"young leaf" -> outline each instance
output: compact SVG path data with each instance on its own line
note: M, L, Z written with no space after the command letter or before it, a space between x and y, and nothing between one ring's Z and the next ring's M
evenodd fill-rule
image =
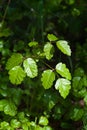
M38 42L34 41L30 42L29 42L28 46L29 44L29 47L32 47L38 45Z
M68 78L66 79L71 80L71 75L68 68L66 68L66 65L60 62L60 64L59 62L56 66L56 70L58 74L59 73L62 77Z
M41 116L39 120L39 124L44 126L49 124L47 123L49 122L47 118L45 116Z
M6 69L9 70L16 66L17 66L22 62L23 58L23 56L21 54L17 53L15 54L13 54L8 60L6 64Z
M53 56L53 48L54 50L52 43L51 45L48 41L47 45L46 43L44 47L44 51L46 58L46 59L50 60Z
M12 84L17 84L18 85L19 83L20 85L26 75L23 69L19 66L16 66L10 70L9 73L9 78Z
M55 87L56 90L59 90L60 95L65 99L69 93L69 91L71 88L71 82L68 80L63 78L59 78L56 82Z
M56 42L57 47L61 50L61 52L69 56L71 56L71 51L70 46L69 46L67 41L61 40L60 40Z
M49 41L55 41L59 39L54 35L52 34L48 34L47 37Z
M42 79L41 77L42 84L45 89L48 89L52 87L50 86L52 86L55 79L55 74L52 70L48 69L50 70L45 70L42 74Z
M24 60L23 64L25 72L26 72L27 76L30 76L28 77L33 78L37 76L38 75L38 71L36 63L32 58L27 58L29 59Z

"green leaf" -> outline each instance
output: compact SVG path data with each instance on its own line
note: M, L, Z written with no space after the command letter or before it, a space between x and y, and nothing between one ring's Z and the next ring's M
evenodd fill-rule
M10 123L13 128L19 128L21 125L21 123L16 119L12 119Z
M71 56L71 51L70 46L69 46L67 41L61 40L60 40L56 42L57 47L61 50L61 52L69 56Z
M63 78L59 78L56 82L55 87L56 90L59 90L60 95L65 99L69 93L69 91L71 88L71 82L68 80Z
M53 49L54 49L52 44L48 42L49 43L45 44L44 48L44 52L46 57L46 59L50 60L53 56Z
M45 89L48 89L52 87L50 86L52 86L55 79L55 74L52 70L48 69L50 70L45 70L42 74L42 79L41 77L42 84Z
M16 66L10 70L9 73L9 78L12 84L17 84L15 85L21 84L21 83L26 75L23 69L19 66Z
M16 109L17 109L14 103L11 101L5 99L1 99L3 100L0 100L0 111L4 111L4 113L11 116L15 116L17 112Z
M81 89L79 88L79 84L81 80L81 77L73 77L72 83L72 87L75 89L79 89L77 90Z
M9 127L9 123L5 121L1 122L0 126L1 124L1 130L5 130Z
M15 54L13 54L8 60L6 64L6 69L9 70L18 65L22 62L23 58L23 56L21 54L17 53Z
M53 129L49 126L45 126L44 125L43 130L51 130Z
M5 29L0 30L0 37L7 37L11 35L12 33L10 29L9 28L5 28Z
M56 70L58 74L59 73L62 77L68 78L66 79L71 80L71 73L70 73L68 68L66 68L66 65L60 62L60 64L59 62L56 66Z
M4 107L8 104L8 101L4 99L0 100L0 111L4 111Z
M42 126L48 125L48 121L49 122L47 118L45 116L41 116L39 120L39 125L44 125Z
M23 123L22 126L23 130L29 130L28 127L29 126L25 123Z
M87 91L84 97L84 102L86 105L87 107Z
M31 129L33 128L30 129L34 130L32 129L37 130L45 130L43 128L38 125L36 125L35 128Z
M77 121L81 119L84 113L83 109L79 108L75 108L71 111L70 115L71 119L75 121Z
M28 77L33 78L37 76L38 75L38 71L36 63L32 58L29 58L25 60L24 61L23 63L24 69Z
M38 45L38 42L34 41L28 43L29 47L32 47Z
M11 116L15 116L17 112L17 110L16 112L17 108L13 102L8 101L8 103L4 108L4 113Z
M84 70L83 69L79 67L80 68L76 68L74 72L74 77L79 77L84 76Z
M54 35L52 34L48 34L47 37L49 41L55 41L59 39Z
M83 80L84 86L86 86L87 88L87 75L84 75Z

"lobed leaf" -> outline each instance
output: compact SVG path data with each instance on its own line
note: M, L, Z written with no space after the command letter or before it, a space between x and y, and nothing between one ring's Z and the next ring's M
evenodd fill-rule
M26 75L23 69L19 66L16 66L10 70L9 73L9 78L12 84L17 84L15 85L21 84L21 83Z
M53 56L53 49L54 49L52 44L48 42L49 43L45 44L44 48L44 52L46 57L46 59L50 60Z
M68 78L66 79L71 80L71 73L70 73L68 68L66 68L66 65L60 62L60 64L59 62L56 66L56 70L58 74L59 73L62 77Z
M56 90L59 90L60 95L65 99L69 93L69 91L71 88L71 82L68 80L63 78L59 78L56 82L55 87Z
M45 89L48 89L52 87L50 86L52 86L55 79L55 74L52 70L48 69L50 70L45 70L42 74L42 79L41 77L42 84Z
M16 66L17 66L22 62L23 58L23 56L21 54L17 53L15 54L13 54L8 60L6 64L6 69L9 70Z
M25 60L24 61L23 63L24 69L28 77L33 78L37 76L38 75L38 71L36 62L31 58L29 58Z
M70 46L69 46L67 41L61 40L60 40L56 42L56 44L59 50L60 48L61 52L69 56L71 56L71 51Z

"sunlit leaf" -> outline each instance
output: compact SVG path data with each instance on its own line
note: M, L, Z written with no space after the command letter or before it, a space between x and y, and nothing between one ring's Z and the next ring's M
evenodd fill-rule
M59 39L54 35L52 34L48 34L47 37L49 41L55 41Z
M48 69L50 70L45 70L42 74L42 79L41 77L42 84L45 89L47 89L51 88L55 79L55 74L52 70Z
M11 116L15 116L17 112L17 110L16 112L17 108L13 102L5 99L1 99L3 100L0 100L0 111L4 111L4 113Z
M69 46L67 41L61 40L60 40L56 42L57 47L61 50L61 52L69 56L71 56L71 51L70 46Z
M16 53L12 55L8 60L6 64L6 69L9 70L18 65L22 62L23 58L23 56L21 54L17 53Z
M20 85L26 75L23 69L19 66L16 66L10 70L9 73L9 78L12 84L17 84L18 85L19 83Z
M56 66L56 70L58 74L59 73L62 77L68 78L66 79L71 80L71 73L70 73L68 68L66 68L66 65L60 62L60 64L59 62Z
M31 58L27 58L29 59L24 60L23 64L25 72L26 72L27 76L30 76L28 77L33 78L37 76L38 75L38 71L36 62Z
M0 126L1 130L5 130L9 127L9 123L5 121L1 122L0 124L1 128Z
M47 123L49 122L47 118L45 116L41 116L39 120L39 124L44 126L49 124Z
M16 119L12 119L10 123L11 125L11 127L15 128L19 128L21 125L21 123Z
M23 130L29 130L28 127L29 126L25 123L23 123L22 126Z
M54 49L52 44L48 42L49 43L45 44L44 48L44 52L46 57L46 59L50 60L53 56L53 49Z
M11 116L15 116L17 112L17 108L13 102L9 102L9 100L7 104L4 108L4 113Z
M69 93L69 91L71 88L71 82L68 80L63 78L59 78L56 82L55 87L56 90L59 90L60 95L65 99Z
M34 41L28 43L29 47L32 47L38 45L38 42Z

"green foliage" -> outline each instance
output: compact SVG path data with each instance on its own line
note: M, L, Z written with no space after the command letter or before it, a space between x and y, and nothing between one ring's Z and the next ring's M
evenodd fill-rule
M30 46L28 47L33 47L39 44L37 43L39 42L34 41L32 43L31 41L28 45Z
M52 34L48 34L47 37L49 41L55 41L59 39L54 35Z
M39 124L45 126L43 125L48 125L48 121L49 122L47 118L43 116L41 116L39 120Z
M17 53L15 54L14 54L10 57L12 58L9 58L6 64L6 69L9 70L18 65L22 62L23 58L23 56L21 54Z
M60 95L65 99L68 94L69 94L69 90L71 89L71 85L69 84L71 84L69 80L63 78L59 78L56 82L55 87L58 91L59 90Z
M31 1L27 0L9 1L0 1L0 130L55 130L59 129L74 130L80 129L81 130L87 130L87 29L86 25L87 21L86 19L87 15L87 8L85 0L76 1L74 0L49 0L44 0L33 0ZM70 54L72 49L72 55Z
M52 44L49 42L46 44L45 43L44 49L44 53L46 57L46 59L50 60L53 56L53 49L54 49Z
M38 71L36 63L32 58L27 58L29 59L25 59L23 63L23 66L25 71L28 77L29 76L31 78L33 78L37 76L38 75Z
M67 67L66 69L66 65L62 63L58 63L56 66L56 70L58 74L59 73L62 77L64 77L69 80L71 80L71 74L68 69Z
M70 46L69 46L67 41L61 40L60 40L56 42L57 47L63 52L61 53L67 54L65 55L71 56L71 51Z
M12 101L8 101L8 100L3 99L1 100L0 101L0 111L4 111L4 112L6 115L15 116L17 112L16 110L17 110L16 106L15 105Z
M11 127L16 128L20 128L21 124L17 119L12 119L10 123L11 125Z
M42 79L41 77L42 84L45 89L48 89L52 87L53 83L53 82L55 79L55 75L53 71L51 70L45 70L42 74Z
M70 114L71 114L71 119L77 121L82 118L82 117L84 113L83 109L75 108L74 108Z
M12 68L9 72L9 78L11 82L11 83L16 84L21 84L21 83L26 75L23 69L19 66L16 66Z

